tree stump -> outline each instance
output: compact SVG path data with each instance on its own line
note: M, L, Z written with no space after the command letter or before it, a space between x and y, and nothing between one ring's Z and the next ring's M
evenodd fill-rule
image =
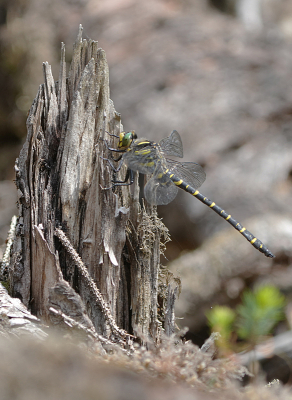
M27 122L27 137L16 163L16 183L19 195L19 216L9 269L10 283L12 295L19 298L35 315L48 324L54 323L52 307L90 327L94 326L97 333L108 337L121 329L135 335L139 332L158 340L162 328L170 335L174 330L174 304L177 288L170 282L168 273L160 273L160 256L163 245L162 241L168 239L167 230L158 217L154 207L140 205L138 181L137 176L133 188L126 186L113 190L102 189L111 186L114 172L107 161L101 158L111 158L111 153L106 146L105 139L113 147L117 146L116 140L107 133L118 135L122 129L121 120L109 96L109 74L105 53L95 41L82 39L82 27L80 27L73 53L73 58L66 79L65 45L62 44L59 80L55 82L48 62L43 64L45 84L41 85L30 110ZM123 166L118 178L123 179L126 170Z

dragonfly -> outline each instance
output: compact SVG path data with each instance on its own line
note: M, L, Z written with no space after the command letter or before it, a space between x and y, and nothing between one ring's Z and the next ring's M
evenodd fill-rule
M153 205L165 205L171 202L176 196L179 188L185 191L195 197L214 211L228 222L258 250L266 256L272 258L276 256L257 238L240 223L224 210L197 190L202 185L206 178L206 175L203 169L199 164L192 162L181 162L172 160L166 157L183 157L183 147L181 137L177 131L173 130L169 136L156 143L144 138L138 138L135 131L121 132L119 136L112 134L109 135L119 138L119 142L117 148L112 148L106 143L109 150L121 154L112 161L120 162L116 169L111 160L106 159L116 173L119 172L123 165L127 165L127 172L124 181L113 180L113 184L112 188L123 185L131 185L134 181L134 176L133 171L151 175L144 188L144 196L147 202Z

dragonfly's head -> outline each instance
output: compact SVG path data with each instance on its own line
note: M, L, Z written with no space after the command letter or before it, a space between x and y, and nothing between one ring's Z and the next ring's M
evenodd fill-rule
M137 138L135 131L132 131L128 132L121 132L119 138L118 150L124 150L128 149L131 145L133 141L133 140Z

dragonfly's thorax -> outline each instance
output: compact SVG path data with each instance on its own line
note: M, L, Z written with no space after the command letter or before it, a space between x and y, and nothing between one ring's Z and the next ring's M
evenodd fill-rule
M144 138L139 138L135 140L134 140L131 147L137 149L142 149L148 147L153 147L158 145L152 141L150 141Z
M140 138L133 141L131 145L126 151L124 155L124 160L130 170L131 169L146 174L153 174L161 163L159 148L159 145L154 142L148 140L143 138Z

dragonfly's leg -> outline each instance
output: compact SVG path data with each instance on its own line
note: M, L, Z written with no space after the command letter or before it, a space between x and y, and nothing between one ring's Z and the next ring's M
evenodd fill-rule
M107 149L114 152L123 153L125 152L125 150L121 150L109 147L109 145L106 139L103 139L106 145Z
M115 152L123 153L126 151L124 150L120 150L115 148L111 148L109 145L107 140L102 138L100 140L104 141L108 150ZM112 136L119 137L115 135L114 135L110 135Z
M100 156L102 159L107 161L113 170L113 171L117 173L118 172L119 172L123 164L123 161L121 161L117 168L115 167L110 159L102 157L103 156ZM120 161L122 157L122 155L116 159L113 159L113 161Z
M120 136L113 134L112 134L107 131L106 131L109 135L110 136L114 137L119 138Z
M126 173L126 175L124 181L113 181L113 186L128 186L133 184L134 182L134 174L132 170L130 169L128 169ZM130 182L127 182L128 181Z
M126 174L125 179L124 181L120 181L112 180L113 184L112 186L106 188L101 186L100 184L100 186L102 190L106 190L113 189L117 186L128 186L133 184L134 182L134 174L132 170L128 169ZM130 180L129 181L129 182L126 181Z
M114 159L112 160L116 162L120 161L123 155L121 153L120 157L119 155L117 159L112 158Z

